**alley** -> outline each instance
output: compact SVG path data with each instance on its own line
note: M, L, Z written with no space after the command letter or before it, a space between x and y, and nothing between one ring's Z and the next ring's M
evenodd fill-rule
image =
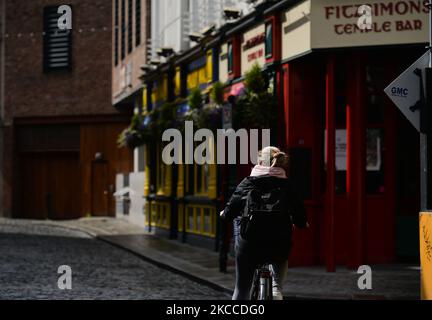
M82 232L53 226L29 225L20 224L15 226L7 225L0 226L0 299L154 299L229 299L228 295L197 283L144 261L132 254L95 239ZM70 266L72 271L72 290L61 290L58 286L58 278L63 275L56 272L61 265Z

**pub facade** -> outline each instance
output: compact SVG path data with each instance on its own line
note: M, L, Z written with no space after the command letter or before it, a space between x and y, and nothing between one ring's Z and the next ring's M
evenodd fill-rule
M170 59L145 78L144 102L145 110L157 108L161 101L171 101L177 115L188 109L187 95L195 88L200 88L205 98L215 82L223 82L226 101L233 101L244 93L244 75L255 63L260 66L268 81L268 88L277 100L277 120L272 126L272 143L288 151L291 159L291 178L304 199L311 227L309 231L296 230L290 265L326 265L330 272L339 264L352 268L365 264L418 261L418 221L420 190L419 136L417 131L384 94L384 88L405 69L426 52L429 25L426 1L402 1L382 0L372 4L372 20L367 29L359 27L358 3L351 0L307 0L303 1L284 1L263 5L238 21L222 27L199 45ZM230 232L224 232L217 213L221 210L238 182L249 174L252 165L165 165L161 160L161 144L157 141L146 145L146 178L145 195L148 201L145 212L147 225L172 238L220 250L220 244L229 241Z

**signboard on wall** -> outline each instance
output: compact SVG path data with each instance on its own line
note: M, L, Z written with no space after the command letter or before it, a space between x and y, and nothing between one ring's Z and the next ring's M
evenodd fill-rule
M254 63L258 63L260 66L264 66L266 60L265 55L265 24L261 24L244 33L241 44L241 73L242 75L250 69Z
M307 53L311 51L311 23L310 19L311 5L311 1L307 0L291 8L282 14L281 20L282 22L281 28L282 32L282 60L292 59L293 58Z
M219 59L219 81L223 83L225 83L228 79L229 75L228 74L228 43L223 43L220 48Z
M311 2L311 17L312 27L311 40L312 48L326 48L405 44L428 43L428 37L429 23L428 16L429 10L425 4L429 1L421 0L382 0L365 3L359 2L356 0L315 0ZM359 6L365 4L371 6L372 12L372 25L370 30L362 30L358 27L357 23L360 17L358 10Z

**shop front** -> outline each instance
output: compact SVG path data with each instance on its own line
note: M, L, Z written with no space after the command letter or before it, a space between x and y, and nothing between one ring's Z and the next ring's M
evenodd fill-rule
M181 163L169 164L165 163L162 158L163 150L169 142L163 142L159 134L155 140L146 143L146 184L144 189L147 200L146 215L146 221L148 229L166 237L203 246L215 250L217 231L217 209L219 208L217 186L217 169L216 164L187 164L184 158ZM143 99L147 110L160 109L162 113L169 111L171 119L168 128L178 129L183 132L184 125L183 121L185 113L191 110L188 98L194 90L199 89L203 96L204 101L208 100L208 95L213 83L217 78L213 68L216 53L211 49L203 53L197 50L190 52L190 56L183 56L157 74L153 80L147 83Z
M416 130L384 94L385 87L425 52L424 47L428 40L428 12L422 1L380 1L373 5L375 14L372 29L365 31L357 27L359 16L354 13L358 6L354 1L303 1L282 14L282 84L284 95L284 144L292 154L293 180L298 184L304 198L312 228L309 235L297 233L295 242L303 244L294 248L292 264L325 264L330 272L338 265L354 268L362 264L388 263L406 261L418 261L419 168L419 136Z
M173 233L172 227L173 215L173 190L174 188L172 178L173 172L173 168L163 163L161 155L163 147L157 135L150 141L147 141L144 148L145 176L144 195L146 199L144 211L146 227L150 231L154 230L158 234L171 237ZM162 109L169 99L170 80L169 73L164 73L155 78L148 80L143 91L143 110L144 116L148 116L151 111L157 109Z

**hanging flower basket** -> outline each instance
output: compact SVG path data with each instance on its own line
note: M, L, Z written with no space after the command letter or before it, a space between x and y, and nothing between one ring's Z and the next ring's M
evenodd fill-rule
M235 128L254 128L258 129L271 128L276 118L277 104L274 95L268 91L268 84L258 64L255 64L250 71L245 74L245 94L238 98L233 109L233 122Z

